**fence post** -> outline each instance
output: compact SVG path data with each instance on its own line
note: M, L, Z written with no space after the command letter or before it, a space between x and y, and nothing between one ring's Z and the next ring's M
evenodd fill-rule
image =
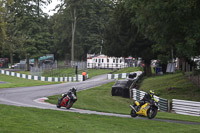
M171 110L170 105L170 100L168 100L168 112L172 111Z

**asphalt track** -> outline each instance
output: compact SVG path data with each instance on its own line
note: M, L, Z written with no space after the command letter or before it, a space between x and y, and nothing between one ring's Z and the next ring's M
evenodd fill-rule
M106 75L101 75L82 82L76 82L57 84L40 86L28 87L10 88L0 89L0 104L4 104L18 106L29 107L33 107L43 109L49 109L63 111L75 112L79 113L88 114L92 114L110 116L127 118L131 118L130 115L117 114L113 113L109 113L101 112L86 110L72 108L68 110L65 109L67 108L59 108L61 109L56 108L56 106L52 104L46 103L43 101L49 96L54 95L61 94L68 91L71 88L75 86L80 91L105 84L114 81L113 79L109 80L108 81ZM200 125L200 123L195 122L181 121L174 120L156 119L152 119L152 120L172 123L189 124ZM137 117L133 119L141 119L150 120L145 117Z

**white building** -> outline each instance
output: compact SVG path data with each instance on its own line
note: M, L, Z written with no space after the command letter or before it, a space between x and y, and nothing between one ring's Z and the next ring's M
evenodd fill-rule
M87 57L87 68L122 68L127 67L127 63L125 63L125 59L122 57L109 57L105 55L101 55L103 54L97 56L88 54Z

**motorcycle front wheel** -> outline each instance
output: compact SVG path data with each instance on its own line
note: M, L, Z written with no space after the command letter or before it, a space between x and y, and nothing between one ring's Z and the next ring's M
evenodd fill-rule
M155 117L157 113L157 109L155 108L150 108L147 112L147 116L150 120L151 119Z
M67 103L66 108L66 109L70 109L72 106L73 105L73 101L69 102L71 103Z

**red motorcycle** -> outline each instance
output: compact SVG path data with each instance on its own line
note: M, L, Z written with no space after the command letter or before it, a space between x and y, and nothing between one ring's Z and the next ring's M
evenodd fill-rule
M76 88L73 88L69 90L70 91L65 94L62 94L62 98L58 98L58 102L56 106L58 107L56 108L65 107L67 108L65 109L70 109L72 106L77 100L76 92Z

